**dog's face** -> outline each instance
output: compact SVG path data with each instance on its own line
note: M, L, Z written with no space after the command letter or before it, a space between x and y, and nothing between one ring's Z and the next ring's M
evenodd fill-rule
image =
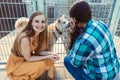
M68 20L66 19L64 15L63 16L59 18L59 19L55 21L56 26L60 32L64 32L66 29L67 28L71 25L70 24Z

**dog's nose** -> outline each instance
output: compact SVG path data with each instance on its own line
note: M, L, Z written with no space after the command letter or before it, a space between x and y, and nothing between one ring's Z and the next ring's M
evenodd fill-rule
M70 27L70 20L67 24L66 28Z

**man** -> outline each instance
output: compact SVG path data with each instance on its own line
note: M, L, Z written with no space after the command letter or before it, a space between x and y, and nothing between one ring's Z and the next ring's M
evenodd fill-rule
M75 79L76 80L112 80L115 78L119 71L119 63L118 58L116 54L116 50L113 42L111 34L108 28L104 23L100 21L96 21L92 19L92 12L90 7L88 3L84 1L79 1L81 2L74 3L71 7L69 11L69 14L71 18L72 18L75 25L74 24L74 29L72 33L71 34L71 38L70 49L69 53L64 59L64 64L67 69Z

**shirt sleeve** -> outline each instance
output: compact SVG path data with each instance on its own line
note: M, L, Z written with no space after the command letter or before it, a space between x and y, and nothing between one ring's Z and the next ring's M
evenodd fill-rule
M75 42L71 50L70 51L70 55L69 53L70 59L71 64L75 67L80 67L84 65L82 64L86 64L85 63L89 58L92 54L92 52L91 48L87 45L79 42Z

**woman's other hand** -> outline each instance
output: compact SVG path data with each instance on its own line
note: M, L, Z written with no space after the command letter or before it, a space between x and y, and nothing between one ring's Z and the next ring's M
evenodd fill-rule
M52 54L50 55L49 55L52 60L55 61L59 60L60 58L58 54Z

